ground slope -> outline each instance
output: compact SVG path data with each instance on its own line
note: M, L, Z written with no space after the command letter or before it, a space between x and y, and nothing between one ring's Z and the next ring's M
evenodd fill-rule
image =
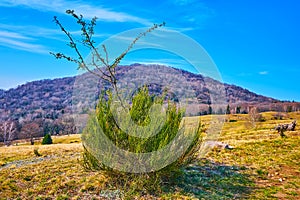
M29 199L109 199L122 198L124 194L131 193L139 199L227 199L233 199L237 198L244 199L300 199L300 128L296 127L296 131L286 133L287 138L281 138L277 132L273 130L275 124L289 122L295 119L300 120L300 112L286 114L282 120L274 119L275 113L263 113L266 122L258 122L255 127L248 127L248 115L228 115L219 140L235 147L231 150L223 149L216 147L205 157L185 169L183 174L178 178L179 182L164 183L161 190L143 194L134 192L134 183L129 183L129 190L115 187L115 180L105 173L99 172L86 172L77 160L81 160L82 147L80 143L80 135L60 136L52 138L55 144L42 146L37 143L33 146L26 143L19 143L18 146L0 147L0 199L12 198ZM203 116L201 121L207 125L209 121L209 116ZM188 123L192 125L196 118L188 118ZM33 153L36 148L42 156L38 157Z

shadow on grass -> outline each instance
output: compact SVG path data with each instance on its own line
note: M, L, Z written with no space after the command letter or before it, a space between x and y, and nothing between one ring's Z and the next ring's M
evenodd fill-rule
M192 165L184 169L184 173L178 177L175 182L164 185L164 192L169 194L174 192L178 192L184 195L201 199L246 199L253 188L253 183L248 176L241 172L246 169L243 167L232 166L228 166L210 162L206 159L202 159L201 162Z

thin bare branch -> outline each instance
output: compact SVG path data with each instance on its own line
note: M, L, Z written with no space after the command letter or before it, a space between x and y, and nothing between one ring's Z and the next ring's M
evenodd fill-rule
M108 53L105 45L103 43L102 47L105 54L106 60L107 67L109 64Z
M82 55L81 54L78 48L77 49L77 45L74 41L73 38L69 32L65 30L65 29L59 21L55 15L54 20L55 22L61 29L69 39L70 41L70 46L72 49L73 47L75 51L79 57L78 63L80 63L79 67L84 67L85 69L86 65Z
M114 63L110 66L113 68L115 68L120 62L127 54L133 47L139 39L143 38L142 37L147 35L147 33L149 33L158 28L159 27L165 26L165 22L161 23L163 24L155 24L150 28L146 30L146 31L139 34L131 43L128 47L120 56L116 58Z
M66 10L66 13L70 15L76 19L78 24L81 26L81 35L82 37L80 41L74 39L72 35L65 29L55 15L54 22L59 26L63 33L67 36L70 41L68 45L77 53L78 59L73 58L62 53L50 53L58 59L65 59L68 61L73 62L79 65L79 68L83 69L96 76L104 80L109 82L115 91L120 101L121 100L117 86L116 72L116 68L122 60L133 47L139 39L151 32L159 27L165 26L165 23L159 24L155 24L144 32L140 33L130 44L121 55L117 57L111 65L109 63L109 59L108 52L105 45L102 45L103 50L105 57L103 58L96 47L95 48L95 43L92 38L94 34L94 26L95 28L97 18L95 16L89 23L84 20L82 15L77 15L74 10ZM91 63L89 64L86 63L76 42L76 41L85 47L89 49L92 53ZM102 63L105 68L103 70L98 63L98 62ZM98 71L92 70L93 67Z

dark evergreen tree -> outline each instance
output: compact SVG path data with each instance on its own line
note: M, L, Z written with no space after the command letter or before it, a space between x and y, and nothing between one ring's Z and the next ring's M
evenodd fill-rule
M242 107L238 106L236 108L236 114L240 114L241 112L241 108Z
M46 134L43 139L42 142L43 145L52 144L53 142L50 134Z
M208 113L210 116L213 112L212 108L209 104Z
M230 107L228 103L226 110L226 114L231 114Z

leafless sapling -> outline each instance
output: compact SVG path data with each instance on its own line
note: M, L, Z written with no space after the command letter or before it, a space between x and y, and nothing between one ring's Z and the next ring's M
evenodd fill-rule
M3 138L3 141L6 146L7 146L11 145L11 141L12 141L14 137L14 133L16 132L16 128L14 122L12 121L4 121L0 127L1 131L2 132L0 132Z

